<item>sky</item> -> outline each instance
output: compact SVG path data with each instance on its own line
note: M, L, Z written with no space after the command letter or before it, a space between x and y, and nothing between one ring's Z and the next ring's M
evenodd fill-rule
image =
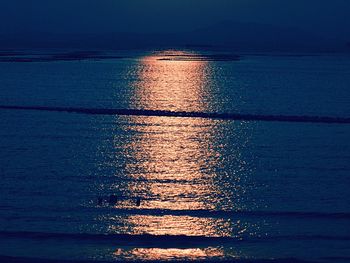
M308 31L333 37L350 38L350 0L345 0L0 0L0 35L15 34L26 32L81 33L90 33L88 34L115 32L177 32L186 31L228 20L269 24L273 25L298 27Z

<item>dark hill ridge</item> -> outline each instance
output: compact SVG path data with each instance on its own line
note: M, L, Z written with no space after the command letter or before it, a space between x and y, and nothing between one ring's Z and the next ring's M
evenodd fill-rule
M350 50L346 43L333 39L328 39L306 31L296 28L269 25L265 24L246 23L231 21L225 21L208 27L198 29L194 31L181 33L154 33L150 34L142 33L113 32L106 34L95 35L81 34L59 34L30 32L9 36L1 36L0 48L69 48L92 49L136 49L180 47L188 47L218 49L230 49L246 51L341 51Z
M298 28L277 26L264 24L235 22L231 21L223 21L223 22L204 28L199 29L193 32L192 40L208 44L222 43L222 45L238 48L243 47L255 49L291 49L320 49L323 47L332 47L336 41L334 40L324 38L317 35Z

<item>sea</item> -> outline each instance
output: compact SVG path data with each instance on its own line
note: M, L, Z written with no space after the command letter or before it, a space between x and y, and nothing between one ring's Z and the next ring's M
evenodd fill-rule
M244 53L236 54L214 51L196 51L184 49L138 51L115 51L109 54L72 52L57 55L60 51L28 51L0 53L0 258L2 262L65 262L166 261L295 262L350 262L350 54L330 53L297 54L293 53Z

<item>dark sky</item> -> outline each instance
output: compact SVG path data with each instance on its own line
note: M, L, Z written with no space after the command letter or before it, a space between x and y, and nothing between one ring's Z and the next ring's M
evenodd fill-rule
M350 38L350 0L344 0L0 0L0 32L16 34L18 32L53 32L74 33L79 32L86 33L128 31L160 32L169 31L167 32L190 30L198 27L212 24L224 20L234 20L246 22L254 22L271 24L283 26L294 26L318 33L334 37L339 36Z

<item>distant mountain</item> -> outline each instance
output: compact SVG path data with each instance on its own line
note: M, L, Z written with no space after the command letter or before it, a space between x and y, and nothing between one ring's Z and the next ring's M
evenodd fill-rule
M224 47L228 47L240 49L263 50L300 50L336 48L337 44L336 41L322 37L298 28L277 26L271 25L251 23L245 23L230 21L225 21L209 27L196 30L197 31L192 32L190 40L192 42L204 43L210 45L218 45Z
M47 48L114 49L168 48L169 47L189 47L227 49L239 51L340 51L348 49L346 44L332 39L328 39L306 31L297 28L251 23L244 23L233 21L225 21L208 27L198 29L194 31L174 34L166 33L151 34L139 33L117 33L89 35L76 33L67 35L50 33L25 33L9 36L0 36L0 48Z

